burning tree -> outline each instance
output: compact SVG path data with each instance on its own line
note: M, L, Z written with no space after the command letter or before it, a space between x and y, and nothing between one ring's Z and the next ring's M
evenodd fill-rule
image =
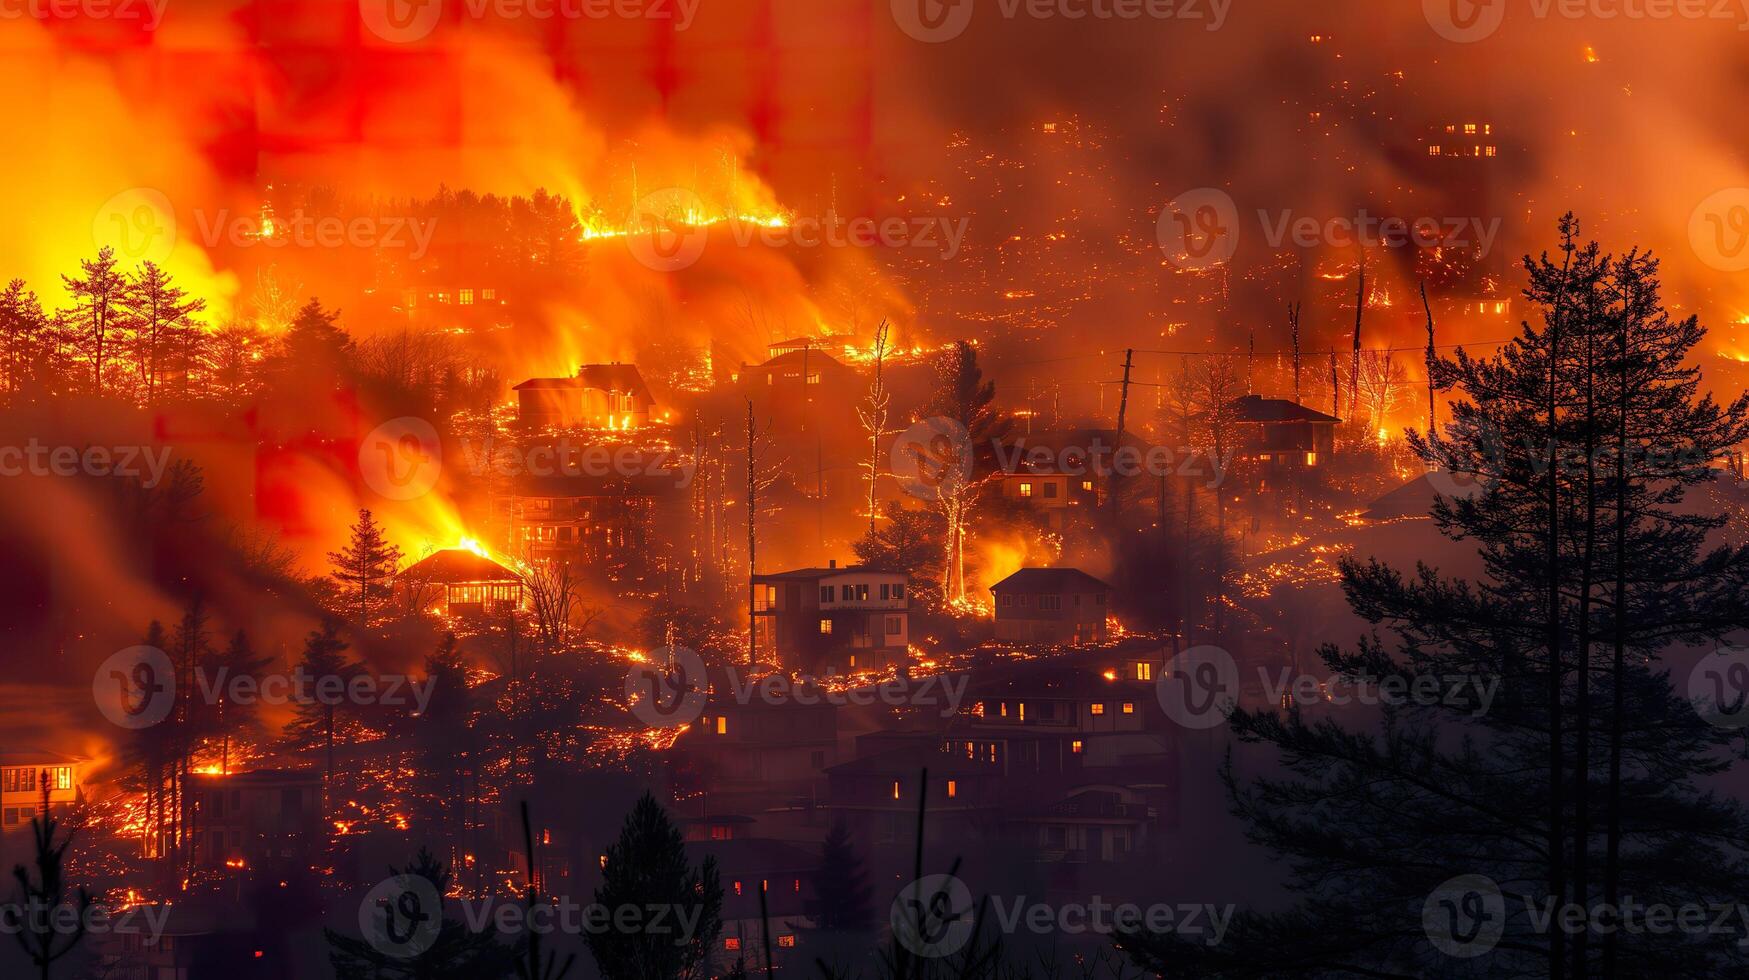
M1368 412L1370 432L1384 433L1386 420L1402 396L1407 380L1407 372L1389 350L1367 350L1360 353L1358 376L1353 380L1363 408Z
M993 450L993 446L1009 432L1013 420L994 408L995 383L985 379L978 363L976 346L960 340L942 354L937 367L938 387L922 414L955 423L964 434L965 444L951 450L965 455L966 478L942 480L930 500L944 521L943 598L948 604L963 605L968 602L965 575L966 538L975 506L987 479L976 478L978 466Z
M878 510L878 491L881 468L880 441L891 432L888 427L891 397L886 387L883 375L883 368L890 325L883 319L876 331L872 352L873 379L864 405L857 409L859 419L869 439L869 459L863 466L867 473L868 487L868 505L867 512L870 534L874 533Z

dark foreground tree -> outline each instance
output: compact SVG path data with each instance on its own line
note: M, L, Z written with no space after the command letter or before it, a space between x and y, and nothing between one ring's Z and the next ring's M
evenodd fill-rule
M307 635L303 656L298 665L295 678L301 686L297 689L295 715L285 729L285 735L291 749L302 750L318 747L324 748L324 779L331 784L335 774L335 747L338 737L349 723L340 710L346 701L344 693L351 681L362 672L361 664L345 659L347 644L338 637L339 624L329 618L321 628Z
M1118 944L1147 968L1213 976L1728 976L1749 967L1739 928L1715 929L1719 911L1744 903L1749 811L1707 788L1732 762L1727 728L1712 725L1675 690L1661 659L1676 645L1716 643L1749 622L1749 549L1706 541L1724 520L1682 505L1689 489L1712 480L1711 461L1749 434L1749 398L1722 408L1698 393L1698 373L1685 362L1704 333L1693 318L1673 322L1659 304L1656 261L1635 251L1617 260L1576 242L1577 226L1567 218L1560 257L1528 261L1528 298L1541 316L1493 359L1439 362L1437 382L1460 391L1444 436L1411 437L1416 450L1443 473L1475 477L1467 491L1453 482L1434 504L1434 522L1446 537L1475 543L1486 573L1476 581L1453 580L1424 565L1410 576L1375 562L1345 561L1342 582L1352 608L1396 637L1320 652L1331 671L1427 692L1384 709L1376 732L1293 711L1234 712L1230 721L1241 740L1274 746L1290 775L1243 782L1229 762L1226 780L1253 839L1285 858L1300 904L1282 913L1243 912L1218 949L1166 935L1126 934ZM1689 926L1647 928L1649 905L1689 915Z
M863 931L869 927L872 920L871 903L872 889L867 880L866 866L855 850L846 821L839 817L834 823L824 843L816 884L818 903L816 922L820 929L849 932Z
M59 823L49 809L48 773L44 771L41 775L41 813L31 821L35 875L23 864L15 865L13 873L17 886L15 937L37 970L41 980L50 978L53 965L74 952L86 936L92 899L84 887L70 892L66 876L66 856L74 835L58 835ZM70 913L75 913L71 930L64 928Z
M612 914L637 915L638 927L588 933L585 940L604 980L697 980L708 974L711 951L720 932L723 896L714 860L707 857L697 869L690 866L682 837L655 798L646 792L628 816L617 842L608 848L601 885L595 890L595 902ZM651 915L654 909L665 910L659 922Z

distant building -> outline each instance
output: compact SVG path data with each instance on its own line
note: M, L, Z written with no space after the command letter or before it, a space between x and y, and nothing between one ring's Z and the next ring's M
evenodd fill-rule
M760 365L742 365L737 376L743 394L753 402L763 421L768 419L776 433L820 432L830 441L834 435L849 435L859 430L854 405L867 389L855 370L806 340L794 340L771 346L773 356Z
M816 695L788 699L774 704L756 695L744 704L719 687L696 722L682 737L677 746L700 761L701 767L712 774L710 790L714 805L745 803L755 807L784 796L805 797L824 786L824 770L837 762L837 707ZM750 676L743 683L759 684Z
M517 574L494 560L466 549L445 549L424 558L401 573L404 587L430 587L441 615L469 618L500 616L521 607L523 599L521 579Z
M310 857L327 840L324 826L322 774L314 769L273 769L225 774L194 774L189 777L195 810L192 831L195 861L210 870L228 868L239 870L288 863L307 864Z
M0 829L11 831L26 825L41 812L46 787L50 810L61 810L83 800L84 777L90 760L41 750L17 749L0 752Z
M536 378L527 380L513 387L519 397L519 420L526 424L618 429L636 428L648 424L655 401L636 366L616 363L582 365L575 376L567 378Z
M750 976L766 970L764 955L767 928L770 935L772 967L803 966L813 957L806 951L813 922L807 912L816 900L813 879L820 860L817 847L808 848L784 841L739 837L686 843L689 862L695 865L714 857L723 893L722 929L711 955L712 974L730 972L739 960ZM760 891L765 890L764 915L761 910Z
M1286 399L1247 395L1239 398L1233 404L1240 433L1237 451L1241 458L1282 467L1312 467L1328 457L1334 446L1334 428L1342 420Z
M834 559L826 568L807 568L753 577L756 648L784 667L825 674L882 666L902 660L909 646L908 576L903 573L863 566L838 567Z
M1111 586L1075 568L1024 568L990 587L995 599L995 635L999 641L1034 644L1078 645L1103 642L1106 637L1106 624Z
M585 450L575 449L556 459L557 474L523 475L509 493L492 497L493 516L511 553L530 560L568 563L575 573L608 582L638 581L658 571L664 557L656 530L665 513L675 520L669 527L683 527L677 512L686 503L685 485L672 460L658 454L645 457L627 446L621 459L636 459L637 477L600 472L600 461L587 459Z

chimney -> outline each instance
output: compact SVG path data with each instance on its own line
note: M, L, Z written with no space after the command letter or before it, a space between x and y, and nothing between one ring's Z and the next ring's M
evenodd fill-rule
M837 569L837 562L835 558L833 559L829 559L828 569Z

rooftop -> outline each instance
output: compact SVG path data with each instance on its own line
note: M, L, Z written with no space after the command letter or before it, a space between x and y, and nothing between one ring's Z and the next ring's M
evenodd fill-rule
M494 560L465 549L456 548L439 551L417 562L402 573L433 582L446 583L492 581L521 581L517 574Z
M1306 422L1318 424L1340 424L1340 419L1305 406L1288 399L1270 398L1254 394L1240 397L1231 404L1238 412L1238 421L1244 423L1269 423Z
M641 400L654 401L636 365L615 362L606 364L586 364L579 367L577 375L563 378L532 378L514 386L513 390L538 389L579 388L629 393Z
M1055 568L1033 567L1019 570L990 587L991 592L1062 593L1078 591L1110 591L1112 586L1076 568Z

